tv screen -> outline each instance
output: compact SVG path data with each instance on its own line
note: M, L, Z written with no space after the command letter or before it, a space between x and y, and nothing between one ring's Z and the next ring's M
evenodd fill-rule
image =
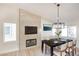
M37 27L35 26L25 26L25 34L37 34Z

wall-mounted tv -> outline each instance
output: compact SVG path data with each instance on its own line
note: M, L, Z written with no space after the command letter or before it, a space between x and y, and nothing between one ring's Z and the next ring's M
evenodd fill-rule
M43 24L43 31L52 31L52 27L51 24Z
M25 35L30 34L37 34L37 26L25 26Z

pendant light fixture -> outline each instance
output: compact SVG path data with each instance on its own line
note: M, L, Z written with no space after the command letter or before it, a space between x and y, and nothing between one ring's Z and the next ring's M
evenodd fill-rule
M59 14L59 10L60 4L56 4L57 6L57 22L53 23L53 28L56 29L60 29L64 28L65 24L64 23L59 21L60 19Z

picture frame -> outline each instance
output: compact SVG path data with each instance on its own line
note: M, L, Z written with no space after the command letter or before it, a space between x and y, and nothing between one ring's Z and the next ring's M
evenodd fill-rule
M52 24L43 24L43 31L52 31Z

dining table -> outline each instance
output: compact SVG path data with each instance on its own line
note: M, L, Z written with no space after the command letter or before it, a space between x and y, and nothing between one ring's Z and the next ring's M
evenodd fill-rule
M57 38L51 38L53 39L46 40L42 40L42 44L41 49L43 54L44 46L44 44L49 46L50 48L50 55L53 56L54 55L53 51L54 53L54 47L56 47L69 42L74 41L71 39L61 39L61 37L59 41ZM57 41L59 42L56 42Z

